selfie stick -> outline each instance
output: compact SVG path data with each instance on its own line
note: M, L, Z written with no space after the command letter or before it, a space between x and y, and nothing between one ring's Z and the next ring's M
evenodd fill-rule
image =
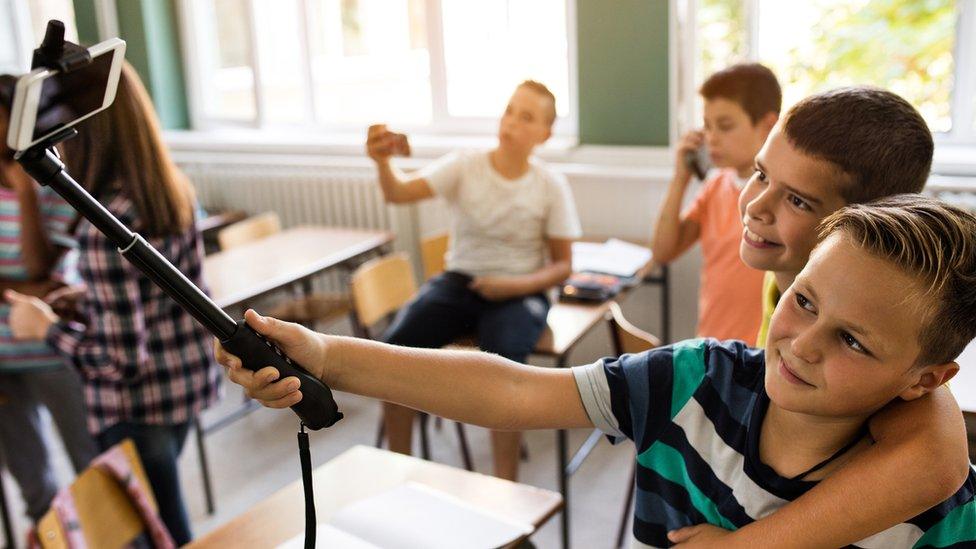
M163 290L220 341L227 350L241 358L244 367L254 371L270 365L278 369L281 379L292 376L301 380L302 401L291 407L309 429L316 430L332 425L343 417L328 387L290 359L277 347L241 320L236 322L178 270L140 235L131 231L108 211L69 175L54 148L56 144L78 134L74 128L66 127L51 137L17 154L16 159L39 184L48 185L117 246L121 254ZM64 27L60 21L50 21L41 47L34 51L32 70L43 67L68 72L91 63L87 50L64 40Z

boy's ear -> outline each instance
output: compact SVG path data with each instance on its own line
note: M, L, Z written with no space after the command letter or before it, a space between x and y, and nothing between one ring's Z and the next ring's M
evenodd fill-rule
M918 371L918 378L915 384L904 390L899 396L904 400L913 400L931 392L947 382L955 376L959 370L959 365L955 362L949 362L944 364L927 366Z
M757 125L761 127L761 129L767 133L770 133L772 129L775 125L779 119L779 114L775 112L769 111L758 121Z

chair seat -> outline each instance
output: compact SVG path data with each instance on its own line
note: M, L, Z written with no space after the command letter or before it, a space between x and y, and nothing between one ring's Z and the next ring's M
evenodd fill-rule
M351 309L351 302L347 295L336 293L334 294L313 294L309 296L289 300L273 307L268 311L268 315L282 320L304 324L319 322L331 322L347 315Z

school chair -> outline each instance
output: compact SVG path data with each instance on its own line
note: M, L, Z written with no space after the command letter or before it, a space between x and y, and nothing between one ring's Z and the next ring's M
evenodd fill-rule
M78 475L68 488L74 501L79 526L88 547L125 547L147 529L132 500L117 479L98 467L90 467ZM61 525L56 510L52 508L38 522L36 531L40 545L46 549L67 549L70 545L68 534ZM119 445L138 483L148 497L152 508L159 511L151 488L133 442L127 438Z
M632 354L643 352L662 345L661 340L655 336L636 327L625 318L619 303L611 302L607 320L610 330L615 355ZM619 548L623 547L623 541L626 534L626 528L630 518L635 486L636 463L632 469L622 516L617 535L615 547ZM594 429L594 435L600 432Z
M350 289L352 304L351 318L354 332L357 336L369 339L375 339L374 326L384 319L388 320L414 296L418 290L411 264L406 254L401 252L374 259L360 266L352 275L350 281ZM463 424L455 422L456 429L465 468L473 472L473 466ZM423 459L430 459L429 438L427 428L429 415L418 411L420 424L421 450ZM384 434L384 424L381 418L377 435L376 447L381 447Z
M448 249L449 241L449 233L440 233L435 235L422 239L420 247L424 277L426 281L445 270L445 256Z
M421 240L420 248L424 279L429 280L444 271L446 267L446 255L449 243L449 234L445 232L435 234ZM472 334L463 336L451 344L447 348L470 349L477 349L476 337ZM523 462L528 460L528 449L523 439L520 445L520 458ZM438 416L435 420L435 428L440 429L442 420Z
M209 255L220 250L219 244L217 240L217 236L221 230L248 217L247 213L241 210L209 211L200 209L196 222L196 228L203 240L205 254Z

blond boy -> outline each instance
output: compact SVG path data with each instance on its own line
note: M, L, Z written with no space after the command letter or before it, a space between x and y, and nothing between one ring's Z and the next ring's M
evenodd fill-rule
M465 151L449 154L410 177L399 172L391 164L391 155L403 146L404 138L379 125L370 128L366 151L377 164L379 181L387 202L410 203L438 196L446 201L451 211L450 246L446 256L446 271L427 282L414 300L401 310L382 339L390 344L437 349L473 331L481 349L520 362L526 361L546 326L549 301L545 291L563 281L571 272L571 242L580 236L580 225L567 180L533 157L534 150L549 138L556 115L554 96L543 84L526 80L515 89L498 124L498 145L490 151ZM414 410L388 402L383 411L389 449L410 454ZM516 432L493 431L492 440L496 476L513 480L517 477L520 434Z

